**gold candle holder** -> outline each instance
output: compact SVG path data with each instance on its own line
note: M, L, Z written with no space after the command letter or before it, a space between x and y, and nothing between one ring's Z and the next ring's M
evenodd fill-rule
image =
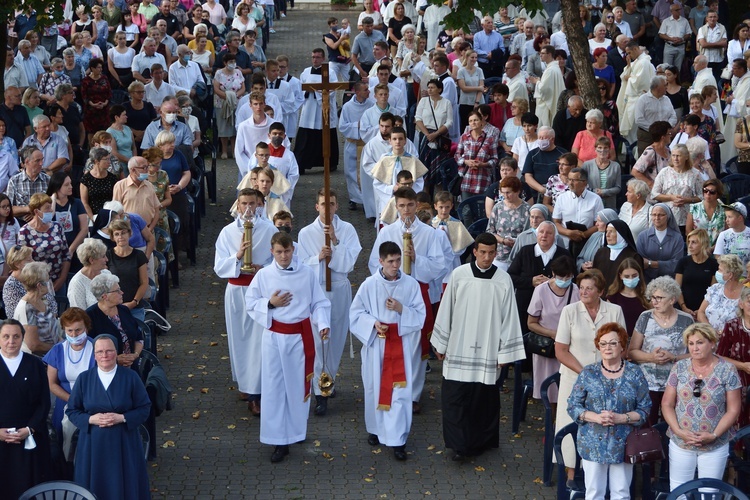
M250 244L243 253L243 263L240 272L243 274L255 274L255 269L253 266L252 243L253 237L252 235L253 223L250 217L244 219L243 228L244 228L243 237L243 243L250 242Z
M402 264L403 270L406 274L411 275L411 257L407 255L407 251L412 249L412 234L408 231L403 233L403 247Z

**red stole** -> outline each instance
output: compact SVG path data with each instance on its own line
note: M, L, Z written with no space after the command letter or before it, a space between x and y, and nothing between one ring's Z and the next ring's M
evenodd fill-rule
M377 409L387 411L391 409L392 395L393 389L399 387L403 388L406 387L406 379L402 338L399 335L398 325L394 323L386 324L389 327L386 333L380 386L380 390Z
M276 148L270 143L268 144L269 148L269 152L271 157L275 157L279 158L283 157L283 156L285 152L285 146L282 145L278 148Z
M304 401L307 401L310 396L310 391L311 387L310 382L313 377L315 352L315 348L311 323L309 317L297 323L284 323L273 320L269 330L275 333L284 334L300 334L301 331L305 360L304 395L305 393Z
M421 294L426 308L426 318L421 333L420 343L421 347L422 357L423 360L428 359L430 350L430 337L434 327L434 317L432 311L432 305L429 296L429 285L426 283L419 282Z

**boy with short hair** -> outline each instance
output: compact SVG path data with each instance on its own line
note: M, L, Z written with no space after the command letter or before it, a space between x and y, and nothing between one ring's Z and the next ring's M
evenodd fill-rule
M255 159L257 166L252 169L242 180L237 187L238 190L253 186L262 192L264 196L264 205L268 204L269 199L279 200L277 202L273 202L269 219L270 221L277 210L289 210L285 200L289 193L292 189L292 185L282 171L271 166L269 162L270 158L270 145L264 142L259 142L256 146ZM262 187L261 177L264 178L263 184L269 185ZM298 176L295 179L291 173L290 175L296 183ZM266 182L270 178L270 183ZM269 170L272 173L268 175Z
M280 231L285 233L290 234L292 229L292 215L289 211L282 210L275 213L273 217L273 223L276 228Z
M398 219L398 212L395 205L395 198L391 197L386 206L380 215L380 224L378 225L378 229L382 228L385 225L391 224ZM413 188L414 184L413 176L409 170L402 170L397 175L396 190L404 187Z
M738 256L742 262L743 266L747 265L750 261L750 230L745 223L745 219L747 216L747 210L744 204L740 202L736 202L730 205L721 204L725 211L727 229L721 232L718 236L714 250L714 257L725 254L734 254Z

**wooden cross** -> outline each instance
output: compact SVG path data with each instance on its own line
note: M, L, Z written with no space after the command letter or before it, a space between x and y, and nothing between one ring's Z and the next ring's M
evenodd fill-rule
M322 91L322 152L324 163L324 192L325 224L331 226L331 217L329 204L330 198L330 110L329 96L331 91L342 90L348 90L349 86L349 82L334 83L329 81L329 65L327 62L322 64L321 71L321 83L307 83L302 85L302 90L312 92ZM330 257L326 257L326 291L331 291L331 282ZM325 246L331 246L330 237L327 233L325 236Z

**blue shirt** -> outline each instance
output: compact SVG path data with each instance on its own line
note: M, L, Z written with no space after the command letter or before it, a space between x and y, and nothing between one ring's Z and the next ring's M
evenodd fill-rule
M40 143L35 132L24 140L23 146L34 146L43 152L43 169L45 169L56 160L60 158L65 158L66 160L70 160L66 142L61 136L54 132L50 132L50 136L44 146Z
M24 58L19 51L15 59L23 69L26 75L28 82L30 88L37 89L37 82L39 75L44 74L45 71L40 62L34 55L30 53L28 58Z
M175 136L175 145L185 145L192 148L193 134L189 127L185 124L177 120L171 125L171 131ZM154 146L156 137L158 133L164 130L161 119L157 119L149 124L144 131L144 135L141 147L144 150Z
M175 150L172 156L168 159L163 159L161 163L161 169L167 173L170 184L177 185L181 179L183 172L190 170L185 157L180 151Z
M488 55L494 50L504 48L503 36L493 30L489 35L483 30L474 35L474 49L478 56L478 61L484 63L489 63Z
M595 423L581 421L580 416L586 411L600 413L605 410L621 414L636 411L640 416L640 423L645 422L652 405L646 380L639 366L625 361L622 375L616 379L609 379L603 376L599 362L585 366L579 375L568 399L568 413L574 422L578 423L577 449L582 459L601 464L618 464L624 462L625 440L634 427L629 424L619 424L608 428Z

